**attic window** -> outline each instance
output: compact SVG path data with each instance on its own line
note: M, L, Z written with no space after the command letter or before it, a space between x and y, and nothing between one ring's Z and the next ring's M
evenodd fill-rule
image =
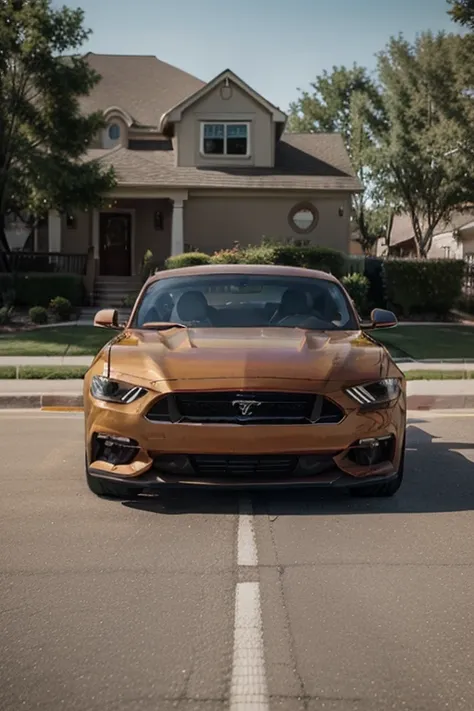
M201 154L208 156L249 156L249 123L201 123Z

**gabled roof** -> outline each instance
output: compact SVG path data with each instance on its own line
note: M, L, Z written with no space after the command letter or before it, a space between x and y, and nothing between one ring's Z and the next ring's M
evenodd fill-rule
M414 232L411 217L407 214L401 214L394 217L391 235L390 236L390 246L394 246L409 241L414 238ZM461 212L455 212L447 223L442 221L435 229L433 237L457 230L462 230L471 225L474 221L474 207Z
M241 168L231 166L209 167L177 167L171 141L163 141L163 151L136 151L121 147L110 150L98 149L89 151L85 160L100 160L104 167L114 166L119 186L138 187L211 188L217 189L268 190L304 190L344 192L359 192L362 186L354 173L342 137L338 134L283 134L276 148L275 168L259 168L255 167Z
M160 130L163 134L166 124L181 120L182 113L189 107L211 92L220 84L227 81L233 83L250 96L259 104L271 114L274 122L279 123L286 123L287 117L280 109L272 104L259 94L229 69L226 69L209 82L196 90L195 92L169 108L162 116L160 122Z
M85 56L89 64L102 78L89 95L81 100L81 106L84 112L105 111L109 106L120 110L131 117L135 125L157 127L163 113L205 85L201 80L152 56L128 55L106 55L89 53Z

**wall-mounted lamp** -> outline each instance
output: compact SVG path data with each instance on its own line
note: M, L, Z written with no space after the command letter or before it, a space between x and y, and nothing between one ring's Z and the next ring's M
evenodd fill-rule
M345 206L340 206L338 211L339 217L343 217L345 212L344 207Z
M163 229L163 213L160 211L155 211L154 214L154 229L157 231L162 231Z

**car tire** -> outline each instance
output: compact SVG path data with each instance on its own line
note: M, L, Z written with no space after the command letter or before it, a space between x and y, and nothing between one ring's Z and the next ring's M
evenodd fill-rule
M94 476L89 473L86 459L86 478L87 484L91 492L100 497L126 499L135 498L142 490L134 487L129 487L124 484L114 482L110 482Z
M404 439L402 449L402 455L399 469L395 478L386 483L356 486L356 487L350 489L351 495L357 498L388 498L394 496L400 488L403 481L404 473L405 451L405 437Z

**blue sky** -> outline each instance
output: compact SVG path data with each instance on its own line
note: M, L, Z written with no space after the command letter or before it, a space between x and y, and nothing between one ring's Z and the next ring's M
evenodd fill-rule
M86 14L86 25L94 31L86 49L99 53L122 54L152 54L207 81L226 68L230 68L270 101L286 111L290 102L298 96L297 86L306 89L317 73L336 65L350 65L355 62L373 68L375 64L374 56L384 45L390 36L402 32L409 39L425 29L458 31L447 15L446 0L257 0L136 0L68 0L69 5L82 7Z

